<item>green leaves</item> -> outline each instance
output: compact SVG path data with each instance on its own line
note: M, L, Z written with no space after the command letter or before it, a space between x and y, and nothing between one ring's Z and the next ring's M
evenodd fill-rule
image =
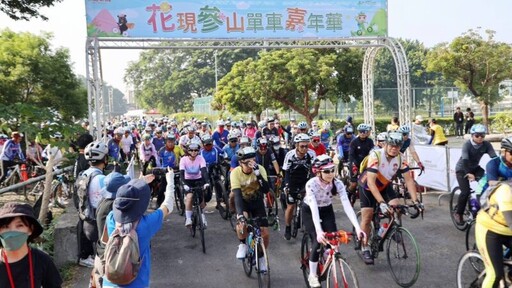
M31 18L40 18L44 20L49 19L43 15L39 13L39 10L44 7L50 7L57 3L62 2L62 0L11 0L7 1L0 1L0 11L6 14L11 18L15 20L27 20L27 21Z

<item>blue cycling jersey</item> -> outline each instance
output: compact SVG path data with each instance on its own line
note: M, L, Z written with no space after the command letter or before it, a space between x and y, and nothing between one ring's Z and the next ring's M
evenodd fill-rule
M158 155L161 162L161 167L167 168L168 167L172 168L173 169L178 168L180 167L175 167L176 160L176 156L173 150L170 151L168 150L164 147L163 147L159 150L158 151Z
M217 147L213 146L211 150L209 151L204 150L206 149L201 149L201 157L202 155L205 160L206 164L206 166L209 166L213 164L218 163L220 157L224 155L222 151Z
M225 145L222 150L227 156L228 159L230 159L234 156L236 152L239 148L239 144L235 144L237 145L234 147L229 146L231 145Z
M411 140L409 137L408 139L404 141L400 150L401 153L405 153L405 152L410 145L411 144Z
M110 139L107 144L108 150L108 154L113 160L118 161L121 159L120 154L120 149L119 142L115 141L114 139Z

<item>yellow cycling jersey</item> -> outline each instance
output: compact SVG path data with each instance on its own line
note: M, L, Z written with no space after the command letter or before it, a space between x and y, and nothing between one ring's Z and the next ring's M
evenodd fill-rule
M249 200L257 198L258 196L260 186L257 179L256 175L253 173L249 174L245 174L242 170L241 165L232 170L230 176L231 188L232 190L237 189L241 189L243 200ZM267 174L264 167L258 164L261 175L266 182L267 180Z
M482 210L478 213L476 221L484 227L491 231L501 235L512 236L512 230L508 226L506 222L505 218L503 214L504 211L512 211L512 188L508 185L500 185L492 194L489 199L489 204L490 208L486 211Z

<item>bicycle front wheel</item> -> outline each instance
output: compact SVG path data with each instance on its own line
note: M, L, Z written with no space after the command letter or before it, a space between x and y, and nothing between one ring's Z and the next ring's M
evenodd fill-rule
M198 226L200 234L201 242L202 246L202 250L204 254L206 253L205 242L205 237L204 233L205 227L201 211L202 210L198 208L198 213L197 217L198 221Z
M458 263L457 270L457 288L477 288L481 287L485 278L485 271L483 261L481 256L478 252L474 251L467 251L461 258Z
M255 255L257 255L256 263L258 282L260 288L267 288L271 287L270 282L270 271L269 266L268 255L263 243L259 243L256 247L256 251Z
M458 187L457 187L453 189L451 194L450 195L450 203L449 201L450 215L452 221L456 228L461 231L465 231L467 227L468 223L467 224L467 219L469 215L469 210L468 212L467 207L464 211L463 216L463 224L458 224L453 215L456 212L457 208L458 199L461 192L460 188Z
M63 187L62 182L57 182L52 188L52 197L51 202L56 206L63 209L64 207L65 209L65 205L61 204L59 200L59 195L63 193L62 192Z
M358 281L356 275L351 267L341 255L337 254L334 261L332 261L327 275L327 288L340 288L359 287Z
M386 251L388 264L393 278L398 285L402 287L411 287L416 281L419 275L420 269L420 255L418 246L412 234L406 229L402 227L396 227L387 237L387 247Z
M304 279L306 283L307 287L309 287L309 283L308 279L309 273L309 263L310 255L312 247L312 241L310 236L308 232L303 235L301 246L301 253L300 257L301 265L301 269L303 273Z
M465 241L466 247L466 251L477 250L477 248L475 236L475 220L474 220L469 223L467 228L466 231Z

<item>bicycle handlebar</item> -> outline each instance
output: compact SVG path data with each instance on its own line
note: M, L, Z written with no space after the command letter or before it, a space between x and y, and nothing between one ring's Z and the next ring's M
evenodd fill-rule
M410 218L413 219L417 218L419 215L423 213L423 210L421 210L415 205L389 205L389 207L390 207L401 214L408 215L410 215ZM410 208L413 208L415 212L413 213L410 212Z
M338 230L340 231L332 232L326 232L325 235L324 235L327 240L344 244L348 244L353 233L351 232L347 232L343 230Z
M424 171L425 170L420 167L409 167L409 170L418 170L422 171L417 175L420 176L423 174Z

